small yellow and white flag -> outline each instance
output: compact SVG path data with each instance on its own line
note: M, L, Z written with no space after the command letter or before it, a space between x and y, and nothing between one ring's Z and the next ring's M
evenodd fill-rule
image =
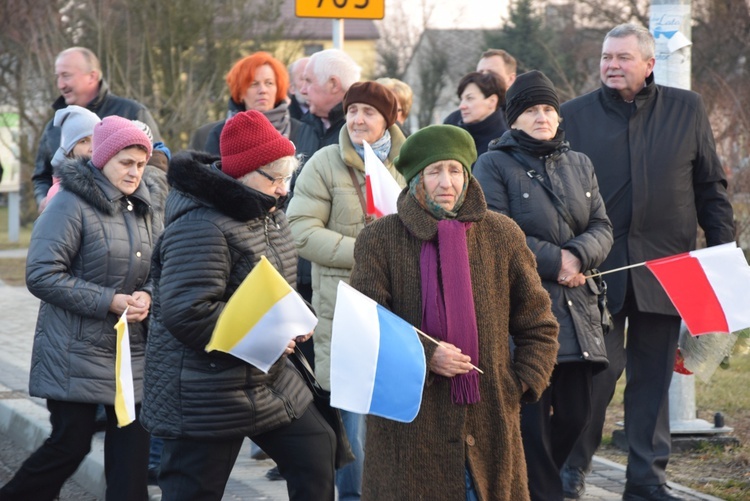
M118 427L122 428L134 422L136 417L135 410L135 399L128 325L126 316L127 312L127 307L115 327L117 334L116 359L116 379L115 410L118 423Z
M225 306L213 331L211 339L205 349L208 352L215 350L231 354L255 366L265 373L280 358L292 338L312 332L318 320L302 299L263 255L258 263L239 286Z

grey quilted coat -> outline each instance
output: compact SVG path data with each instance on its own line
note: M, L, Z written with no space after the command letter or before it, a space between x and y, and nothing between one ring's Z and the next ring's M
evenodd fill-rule
M280 358L266 374L247 363L228 354L205 351L216 323L227 301L263 254L290 283L295 285L297 256L285 215L281 211L270 212L277 200L239 183L210 165L219 158L207 154L187 151L174 156L168 174L171 191L166 205L165 230L155 250L152 274L154 283L153 314L147 347L145 392L140 421L155 436L174 438L217 439L251 436L286 425L303 414L312 401L312 396L301 377L285 357Z
M166 192L163 172L149 167L135 193L127 197L110 183L102 173L87 161L72 161L63 165L60 172L62 188L39 217L33 229L27 260L26 279L28 289L41 300L35 334L30 375L30 395L64 401L113 405L115 392L116 323L119 317L108 310L115 293L131 294L141 289L150 292L149 270L153 243L162 226L161 218ZM142 323L131 323L129 327L136 402L141 400L146 329Z

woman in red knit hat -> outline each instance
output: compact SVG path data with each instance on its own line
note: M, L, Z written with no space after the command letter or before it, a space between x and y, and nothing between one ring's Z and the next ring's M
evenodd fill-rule
M154 255L154 310L147 349L142 423L155 436L165 438L158 481L165 501L181 501L187 499L220 500L245 437L251 438L275 461L287 483L290 500L333 501L335 435L312 403L312 395L300 375L285 356L311 335L289 338L288 350L266 373L232 355L204 350L230 296L264 255L291 285L295 285L297 257L285 215L281 210L297 162L294 145L279 133L260 111L245 111L228 120L221 134L221 160L202 152L186 151L174 156L167 174L171 187L166 207L166 227Z

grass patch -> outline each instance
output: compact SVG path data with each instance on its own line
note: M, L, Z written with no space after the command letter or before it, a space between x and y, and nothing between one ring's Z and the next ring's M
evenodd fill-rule
M25 248L29 246L32 228L32 225L21 226L19 232L19 242L10 242L8 236L8 207L3 205L0 209L0 250L10 249Z
M0 260L0 278L6 285L13 286L25 286L25 274L26 258L5 258Z

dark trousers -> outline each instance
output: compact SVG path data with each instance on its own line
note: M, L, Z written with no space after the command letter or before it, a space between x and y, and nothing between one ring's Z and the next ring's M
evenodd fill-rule
M91 448L91 441L96 429L95 418L97 404L88 404L47 400L52 430L50 437L22 465L18 472L0 491L0 501L23 500L43 501L56 499L64 483L76 470ZM104 452L106 487L106 500L111 501L120 500L124 501L147 500L147 471L149 435L137 421L123 428L118 428L113 406L105 406L107 417ZM136 415L140 407L136 406Z
M538 402L521 406L521 431L527 467L529 488L532 501L563 501L563 495L560 471L565 461L580 435L589 423L591 413L592 369L590 363L573 363L556 364L549 385Z
M290 501L333 501L335 496L334 479L334 450L336 442L334 432L312 403L303 415L286 426L251 437L278 465L279 471L286 481ZM159 478L163 501L221 501L228 480L245 437L227 440L165 439Z
M622 310L614 315L615 329L605 337L610 367L594 377L594 403L591 423L568 458L568 465L588 470L593 455L600 443L607 407L614 393L615 383L626 366L626 386L624 398L625 418L625 431L629 447L627 480L634 485L655 485L666 483L665 471L671 449L669 422L669 387L671 382L680 328L680 317L674 316L640 312L636 310L633 298L629 295ZM624 328L626 317L628 321L627 342L625 346Z

